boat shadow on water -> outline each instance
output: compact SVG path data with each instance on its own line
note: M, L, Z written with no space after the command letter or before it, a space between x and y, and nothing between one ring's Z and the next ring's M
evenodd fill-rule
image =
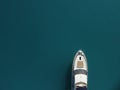
M71 72L72 68L72 64L70 64L67 71L66 76L66 81L65 90L71 90L71 74L72 70Z
M114 86L113 84L113 88L110 90L120 90L120 79L119 82L117 82Z

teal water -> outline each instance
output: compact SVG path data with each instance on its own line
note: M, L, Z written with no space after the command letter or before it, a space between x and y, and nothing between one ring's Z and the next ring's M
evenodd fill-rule
M119 66L120 60L120 15L120 5L119 7L120 1L118 0L98 0L100 1L92 0L90 1L88 0L38 0L8 0L4 1L0 1L0 90L70 90L71 70L71 65L75 54L80 48L84 51L88 60L89 74L89 80L88 82L89 86L88 90L120 90L120 64Z

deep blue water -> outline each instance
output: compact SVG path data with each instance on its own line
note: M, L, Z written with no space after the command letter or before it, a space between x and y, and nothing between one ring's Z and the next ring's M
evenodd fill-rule
M0 3L0 90L70 90L71 72L71 65L75 54L80 48L84 51L86 55L88 60L89 73L88 90L120 90L120 56L120 0L98 0L100 1L92 0L2 0Z

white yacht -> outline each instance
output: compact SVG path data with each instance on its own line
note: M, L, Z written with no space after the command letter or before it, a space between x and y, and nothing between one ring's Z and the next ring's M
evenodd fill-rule
M71 86L72 90L77 90L75 89L79 87L83 87L87 88L88 73L88 69L87 60L85 55L83 51L81 50L79 50L76 54L73 61L72 70L72 78L71 83L72 81Z

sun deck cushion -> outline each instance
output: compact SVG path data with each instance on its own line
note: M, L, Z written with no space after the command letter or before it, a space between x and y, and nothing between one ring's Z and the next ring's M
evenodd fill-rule
M77 68L83 68L84 64L83 65L83 61L77 61Z

